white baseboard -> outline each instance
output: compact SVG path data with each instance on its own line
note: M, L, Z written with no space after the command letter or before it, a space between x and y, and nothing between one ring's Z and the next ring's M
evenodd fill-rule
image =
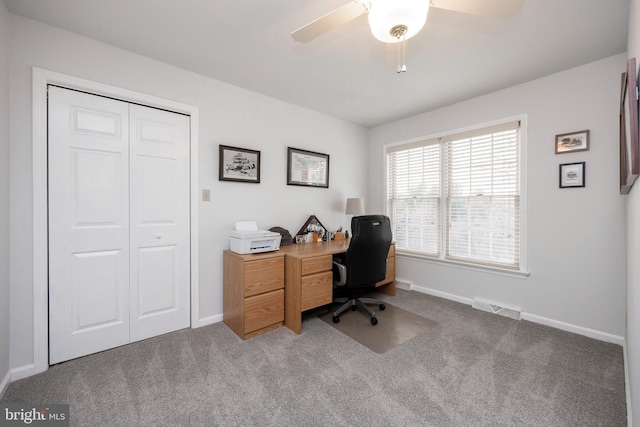
M624 337L619 336L596 330L580 326L574 325L560 321L529 313L523 311L520 319L529 321L573 333L596 339L601 341L608 342L620 345L624 345ZM473 305L473 299L468 298L424 287L411 284L410 288L415 291L469 305Z
M25 365L21 367L11 369L11 377L12 381L14 381L32 376L42 372L37 370L34 364L28 364L30 365Z
M411 289L419 292L453 301L472 306L473 304L473 299L460 296L428 288L420 286L417 286L412 284Z
M7 372L5 376L0 383L0 400L3 398L6 391L12 379L12 375L11 370L7 371Z
M528 313L523 312L521 318L532 322L548 326L558 329L574 333L606 342L615 343L613 344L623 345L625 341L623 337L596 330L580 326L570 324L560 321L543 317Z
M198 321L197 325L191 327L196 328L197 328L205 326L216 323L222 322L223 320L223 315L221 314L217 314L219 315L215 315L203 318Z

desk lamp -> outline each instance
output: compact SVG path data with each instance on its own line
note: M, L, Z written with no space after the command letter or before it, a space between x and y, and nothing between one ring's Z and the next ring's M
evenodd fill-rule
M364 215L365 211L364 206L364 202L363 198L348 198L347 201L345 213L347 215L351 215L355 216Z

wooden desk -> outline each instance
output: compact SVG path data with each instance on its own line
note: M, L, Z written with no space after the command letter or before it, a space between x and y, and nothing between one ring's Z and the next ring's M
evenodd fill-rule
M345 253L349 245L349 240L328 242L296 244L281 247L279 251L285 254L285 305L284 324L296 333L301 334L302 312L317 307L331 303L333 286L332 259L334 254ZM395 245L392 244L389 251L387 266L387 275L384 280L376 284L380 291L390 295L395 295Z

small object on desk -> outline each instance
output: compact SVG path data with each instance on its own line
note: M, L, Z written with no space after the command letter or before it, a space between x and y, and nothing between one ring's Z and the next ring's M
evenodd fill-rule
M282 237L279 233L263 230L259 230L255 221L235 222L235 230L231 232L230 239L230 251L240 254L257 253L273 251L278 251Z
M341 241L346 240L345 235L341 232L343 231L338 231L335 233L334 240L337 241Z
M281 240L280 245L283 246L289 245L293 244L293 239L289 231L283 228L278 226L275 226L271 228L270 227L269 231L279 233L281 236Z

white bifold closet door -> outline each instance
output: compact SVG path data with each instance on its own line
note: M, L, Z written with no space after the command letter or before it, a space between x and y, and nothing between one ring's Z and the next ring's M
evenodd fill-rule
M48 119L49 249L49 363L53 364L187 327L190 323L189 116L52 86L49 90Z

